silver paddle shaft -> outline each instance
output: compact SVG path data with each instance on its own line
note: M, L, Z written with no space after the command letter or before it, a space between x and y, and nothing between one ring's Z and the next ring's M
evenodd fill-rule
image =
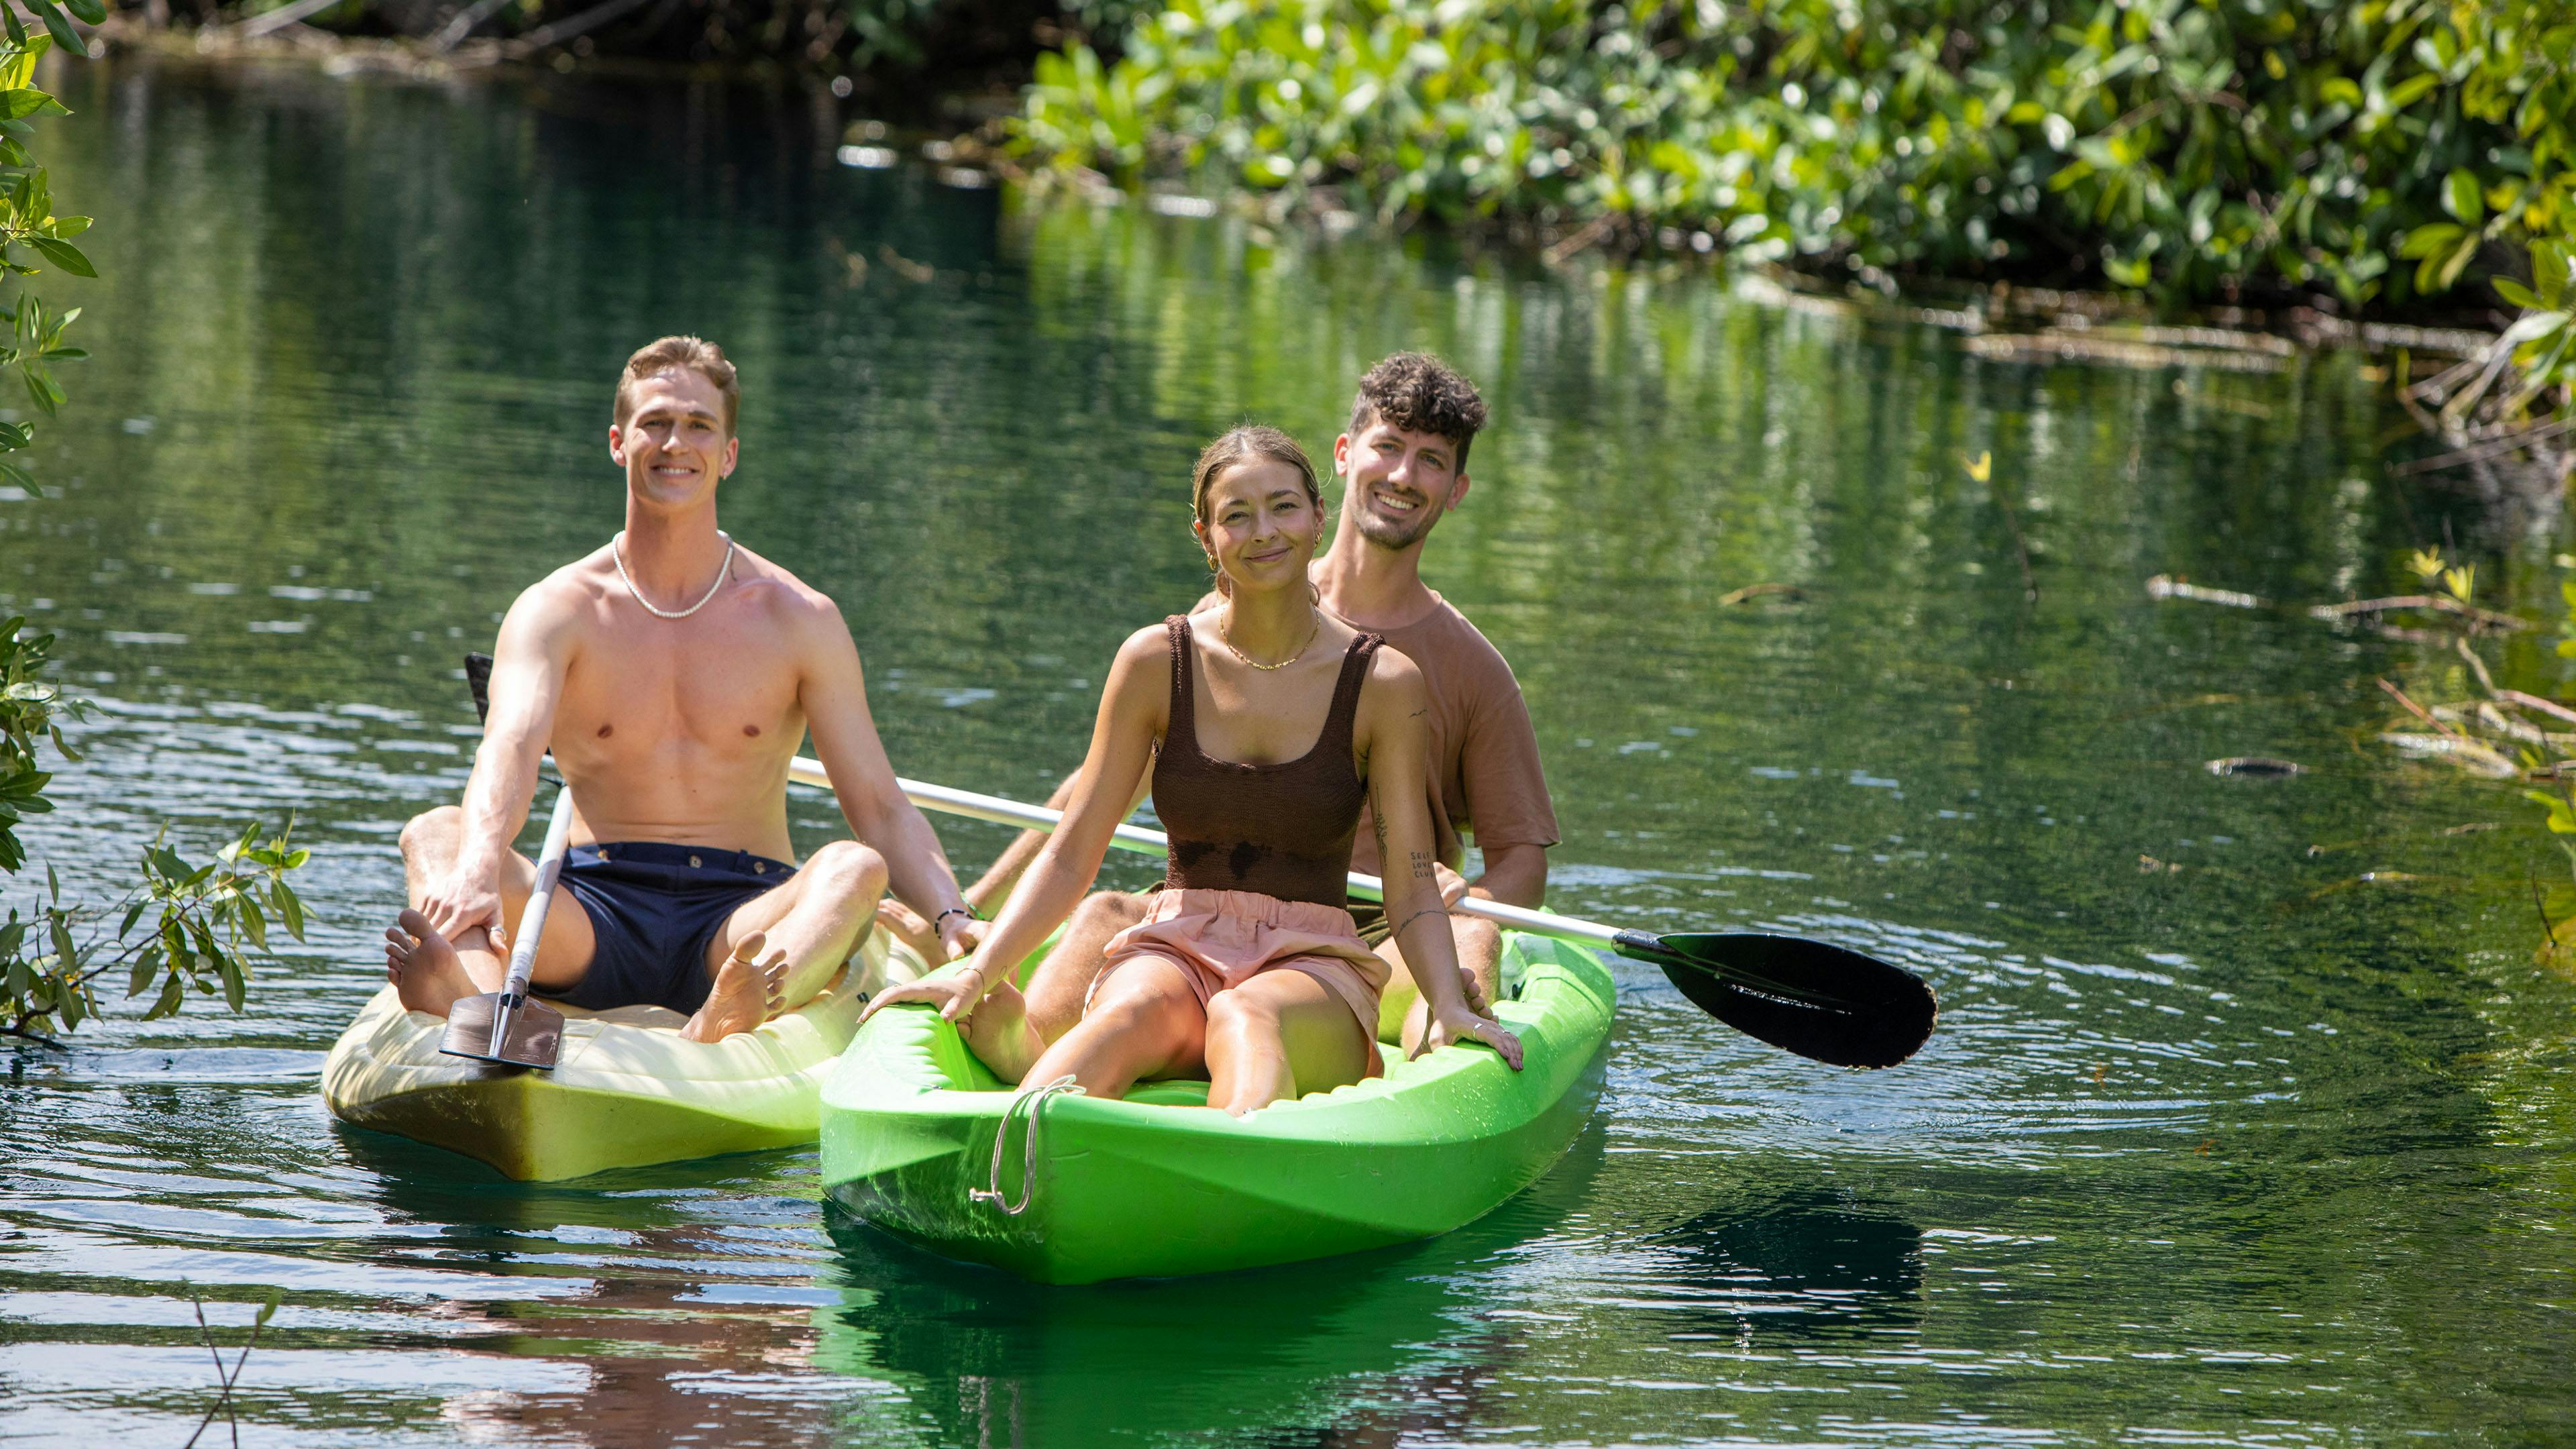
M916 806L963 817L1051 832L1061 823L1063 813L1051 808L955 788L898 778L897 785ZM1453 908L1459 913L1477 915L1517 929L1553 936L1617 945L1620 931L1601 924L1469 896ZM1112 845L1138 854L1165 855L1168 841L1162 833L1123 823L1114 832ZM818 761L799 756L790 763L790 780L830 791L829 775ZM1377 877L1355 872L1346 876L1350 893L1371 900L1384 900L1384 883Z
M569 786L559 788L542 846L536 881L512 947L499 1010L494 1013L490 1053L499 1056L512 1014L528 993L536 954L549 909L559 880L574 812Z

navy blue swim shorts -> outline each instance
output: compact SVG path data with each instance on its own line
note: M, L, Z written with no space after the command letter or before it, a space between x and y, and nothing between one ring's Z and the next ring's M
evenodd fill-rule
M794 866L750 853L653 842L612 842L571 847L560 877L561 887L589 916L597 948L584 977L567 990L547 996L594 1011L646 1003L694 1015L712 987L705 960L708 949L736 908L780 885L794 874Z

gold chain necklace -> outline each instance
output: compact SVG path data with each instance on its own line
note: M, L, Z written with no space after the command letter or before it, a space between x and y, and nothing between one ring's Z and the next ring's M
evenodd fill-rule
M1265 664L1251 658L1231 643L1230 632L1231 609L1230 604L1220 622L1220 639L1232 654L1248 666L1261 672L1273 672L1294 665L1311 646L1320 633L1321 615L1310 609L1310 630L1306 639L1292 655L1276 664Z

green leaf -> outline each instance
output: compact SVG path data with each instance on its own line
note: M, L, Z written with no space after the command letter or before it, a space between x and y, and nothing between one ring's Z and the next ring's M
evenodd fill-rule
M2386 95L2387 108L2392 111L2402 110L2432 90L2439 82L2439 77L2428 74L2418 74L2407 79L2390 88Z
M2463 234L2464 228L2452 223L2431 223L2411 229L2399 248L2399 256L2406 259L2426 258L2454 243Z
M246 981L241 963L229 954L217 953L214 958L221 981L224 997L229 1008L237 1013L242 1009L246 994Z
M178 1011L184 999L185 977L175 969L165 978L162 990L154 1004L145 1014L143 1019L149 1021L168 1016Z
M49 417L56 415L65 395L43 367L30 363L21 363L22 378L34 404Z
M2442 204L2445 211L2467 226L2476 226L2484 219L2485 209L2477 178L2465 169L2453 169L2445 178L2442 195Z
M271 1322L279 1308L282 1295L279 1287L269 1286L263 1304L255 1320L255 1326L264 1326Z
M0 89L0 119L15 120L38 114L67 114L51 94L32 88Z
M60 45L69 55L82 56L87 54L86 45L54 0L25 0L26 6L35 11L56 44Z
M157 949L148 948L139 953L129 975L128 997L139 996L149 987L158 975L162 959Z
M271 883L271 900L288 931L300 942L305 939L305 916L301 900L282 879Z
M93 26L104 24L106 12L101 0L64 0L69 9L84 22Z
M35 250L63 270L79 276L96 278L97 274L93 266L83 253L69 242L55 238L40 236L30 236L27 241Z
M23 47L27 45L28 35L12 6L0 5L0 21L4 21L7 35L12 45Z
M265 917L254 898L246 893L236 897L240 923L257 949L265 951L267 946Z

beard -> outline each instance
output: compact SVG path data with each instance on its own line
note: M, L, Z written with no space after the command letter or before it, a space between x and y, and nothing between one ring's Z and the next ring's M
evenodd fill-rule
M1429 533L1444 511L1436 502L1426 497L1415 513L1391 518L1364 503L1349 506L1363 539L1373 545L1392 551L1401 551L1419 542Z

